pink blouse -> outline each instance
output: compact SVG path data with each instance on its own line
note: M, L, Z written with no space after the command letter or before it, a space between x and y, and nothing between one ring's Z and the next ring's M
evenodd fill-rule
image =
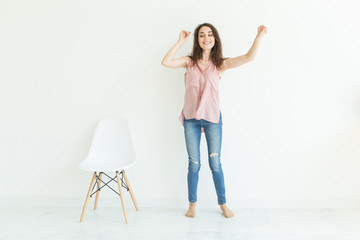
M195 119L199 120L203 119L215 123L219 123L220 112L219 93L219 82L220 78L219 72L214 63L210 61L207 67L203 70L196 64L192 66L192 60L190 60L189 65L185 74L185 90L184 105L181 113L179 118L183 126L184 124L184 117L187 119ZM200 131L204 132L203 127Z

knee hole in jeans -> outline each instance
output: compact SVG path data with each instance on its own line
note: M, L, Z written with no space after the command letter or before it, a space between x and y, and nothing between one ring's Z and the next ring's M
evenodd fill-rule
M194 158L190 157L189 158L189 171L194 172L198 172L200 168L200 162Z
M217 153L213 153L211 154L210 155L210 167L212 171L219 171L220 169L220 163L219 154Z

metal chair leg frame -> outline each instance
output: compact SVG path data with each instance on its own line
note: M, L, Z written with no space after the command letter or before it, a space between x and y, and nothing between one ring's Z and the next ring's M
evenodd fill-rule
M112 178L104 172L100 172L98 176L95 171L94 173L90 184L90 185L85 201L85 202L81 216L80 221L81 223L83 219L86 211L89 200L95 193L96 195L94 209L95 210L97 209L98 201L101 189L106 186L107 187L114 191L114 192L120 196L122 207L124 214L126 224L128 221L127 215L124 198L123 196L122 187L123 187L129 192L137 212L139 209L136 200L128 179L126 174L124 170L120 171L122 172L116 171L116 176ZM119 193L114 190L109 184L109 183L113 181L117 182ZM111 179L107 182L105 182L101 179L103 174L109 178ZM101 187L101 183L102 181L103 185ZM94 190L97 185L97 187L95 191ZM121 179L120 177L121 174Z

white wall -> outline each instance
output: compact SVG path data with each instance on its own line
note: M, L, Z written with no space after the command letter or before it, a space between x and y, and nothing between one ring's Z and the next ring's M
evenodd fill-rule
M187 159L182 126L178 118L183 104L184 84L184 69L167 69L160 64L163 57L176 41L182 28L193 32L198 23L209 22L216 26L222 39L225 57L233 57L245 54L251 46L260 24L268 27L268 34L264 36L255 61L223 74L220 94L224 125L223 132L222 162L226 183L228 204L235 207L360 207L360 110L359 38L357 9L360 5L355 1L220 1L102 1L86 0L48 1L2 0L0 5L0 154L2 180L1 201L23 202L37 199L44 204L58 200L59 205L66 199L75 199L77 205L82 205L92 173L81 172L77 166L85 157L96 125L102 117L122 115L127 116L132 125L138 148L138 164L127 171L140 206L177 205L185 206L187 202L187 189L186 185ZM216 196L206 157L207 150L204 137L201 147L203 156L198 193L199 202L205 206L216 206ZM176 56L190 54L192 46L192 36ZM111 200L114 195L109 191L102 193Z

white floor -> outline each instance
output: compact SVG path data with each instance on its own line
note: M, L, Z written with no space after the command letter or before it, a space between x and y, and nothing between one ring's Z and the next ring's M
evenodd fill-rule
M66 207L34 207L30 208L22 207L0 207L0 240L17 239L35 239L39 240L44 239L50 240L59 239L63 240L68 239L119 239L124 240L128 239L141 240L153 239L160 240L181 239L194 240L204 239L208 240L216 239L275 240L360 240L360 209L242 209L234 210L235 217L231 219L224 218L218 209L211 209L199 208L195 219L186 218L184 214L186 209L170 209L140 208L139 213L129 207L128 212L129 221L126 225L121 208L103 207L93 211L89 205L83 223L78 223L82 208Z

